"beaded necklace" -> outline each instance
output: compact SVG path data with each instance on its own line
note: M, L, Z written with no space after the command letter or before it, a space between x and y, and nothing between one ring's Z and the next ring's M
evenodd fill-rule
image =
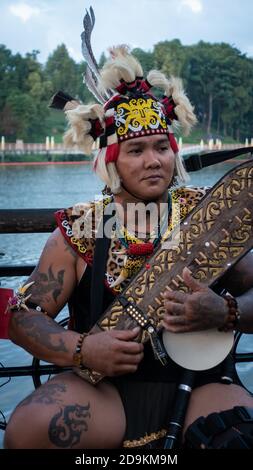
M167 236L168 228L168 217L171 213L172 203L171 193L168 193L168 209L165 216L159 222L158 226L151 233L148 241L143 242L143 241L127 231L126 227L121 224L120 225L116 223L113 229L117 233L117 237L125 251L122 252L117 252L115 253L125 255L124 264L119 276L109 287L113 288L117 286L137 272L149 258L160 241ZM151 242L152 235L157 233L157 235ZM150 269L150 265L146 262L146 269Z

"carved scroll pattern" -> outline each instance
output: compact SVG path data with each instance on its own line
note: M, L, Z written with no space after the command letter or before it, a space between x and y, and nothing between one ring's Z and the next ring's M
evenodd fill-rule
M187 292L182 276L182 271L185 266L189 267L195 278L199 279L204 285L211 285L244 254L253 246L253 170L252 161L243 164L236 168L226 177L216 185L180 225L180 238L178 246L167 250L160 247L149 261L151 267L148 271L143 268L135 277L123 294L130 300L134 302L152 318L159 325L164 312L163 302L161 295L165 288ZM98 323L102 329L118 328L126 321L121 304L116 300L106 313L104 319Z

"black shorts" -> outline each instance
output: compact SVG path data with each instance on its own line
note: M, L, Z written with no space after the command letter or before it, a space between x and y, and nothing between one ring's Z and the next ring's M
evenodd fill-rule
M127 426L123 446L127 448L162 448L166 434L172 411L177 389L178 381L182 373L182 369L172 362L166 367L160 365L150 357L151 363L146 360L135 374L130 374L120 377L111 379L111 381L116 387L119 393L125 410ZM221 382L221 378L224 374L224 363L218 366L203 372L197 372L194 381L194 388L210 383L217 383ZM235 381L234 369L230 362L230 374Z

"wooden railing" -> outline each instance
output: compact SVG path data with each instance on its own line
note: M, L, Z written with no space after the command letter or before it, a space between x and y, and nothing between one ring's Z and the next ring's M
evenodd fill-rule
M0 234L9 234L32 233L48 233L53 231L56 227L56 222L54 216L54 212L58 209L0 209ZM35 267L34 265L2 265L0 268L0 277L23 276L29 275Z

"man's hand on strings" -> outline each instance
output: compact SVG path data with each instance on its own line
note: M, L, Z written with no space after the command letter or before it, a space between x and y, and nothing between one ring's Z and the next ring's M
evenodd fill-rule
M202 330L213 328L217 328L223 324L227 313L227 302L220 296L213 292L210 288L202 286L200 282L193 278L189 269L184 267L183 274L183 278L186 285L190 290L188 293L166 290L163 295L166 312L163 318L163 325L166 330L176 333L179 332L186 332Z
M111 330L89 335L85 338L84 345L82 349L83 355L83 362L86 366L95 370L107 376L115 376L135 372L137 369L140 362L143 358L143 344L136 341L141 329L137 327L132 330Z

